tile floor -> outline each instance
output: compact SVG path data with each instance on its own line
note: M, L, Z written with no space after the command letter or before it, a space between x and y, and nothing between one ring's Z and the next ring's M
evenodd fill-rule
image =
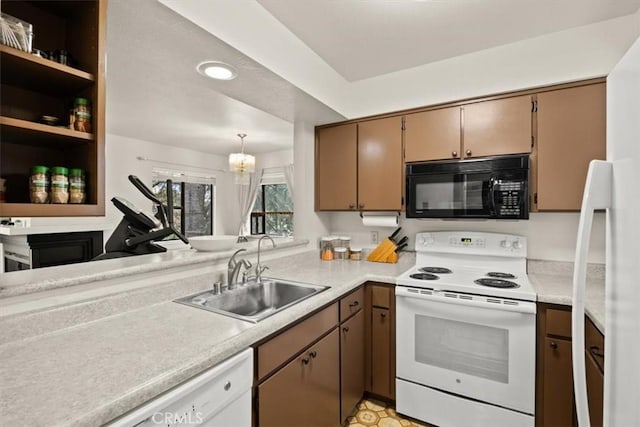
M347 427L428 427L428 424L419 423L414 420L410 420L403 418L396 413L394 408L388 406L383 402L371 399L363 399L358 405L358 411L352 416L347 418L345 425Z

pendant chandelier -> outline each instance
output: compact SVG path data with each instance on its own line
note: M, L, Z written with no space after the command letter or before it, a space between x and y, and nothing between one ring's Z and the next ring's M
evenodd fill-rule
M229 170L236 173L236 183L245 184L249 182L249 177L251 173L255 172L255 156L244 153L244 139L247 135L243 133L236 134L241 140L241 153L231 153L229 156Z

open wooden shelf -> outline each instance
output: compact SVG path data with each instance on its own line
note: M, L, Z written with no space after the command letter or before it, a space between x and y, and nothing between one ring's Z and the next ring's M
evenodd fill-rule
M0 116L0 134L3 143L22 143L32 145L46 145L59 144L86 143L94 141L94 134L75 131L67 128L47 125L9 117Z
M92 85L95 80L94 75L80 70L9 47L4 45L0 45L0 61L2 65L2 83L52 95L72 95Z
M35 217L68 216L100 216L104 214L104 207L97 204L43 204L21 203L8 203L0 202L0 217Z

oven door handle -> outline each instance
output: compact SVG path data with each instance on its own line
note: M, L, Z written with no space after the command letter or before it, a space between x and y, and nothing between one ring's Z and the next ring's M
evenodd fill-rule
M408 290L410 289L400 286L396 286L396 297L400 297L410 299L418 299L422 300L449 304L466 306L491 310L507 311L528 314L536 314L536 306L535 302L505 300L501 298L486 297L486 300L468 299L462 298L467 294L457 294L453 292L435 291L431 294L427 294L419 293L420 291L416 289ZM489 302L487 300L495 300L501 302Z

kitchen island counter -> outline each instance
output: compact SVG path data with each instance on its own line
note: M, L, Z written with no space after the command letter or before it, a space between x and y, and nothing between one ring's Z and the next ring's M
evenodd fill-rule
M172 302L176 298L209 288L212 271L173 271L167 270L146 279L148 274L107 280L103 286L129 286L116 293L92 293L102 289L100 282L73 286L74 292L62 294L66 289L57 289L4 299L0 327L4 335L0 349L0 382L2 389L0 400L4 422L8 425L100 425L121 415L224 360L337 299L368 280L393 283L396 277L415 263L414 254L404 253L397 264L342 261L322 262L314 250L269 260L269 276L329 286L327 290L295 305L256 324L249 323ZM15 327L22 334L6 332ZM76 297L87 287L84 298ZM37 300L50 300L46 305Z

